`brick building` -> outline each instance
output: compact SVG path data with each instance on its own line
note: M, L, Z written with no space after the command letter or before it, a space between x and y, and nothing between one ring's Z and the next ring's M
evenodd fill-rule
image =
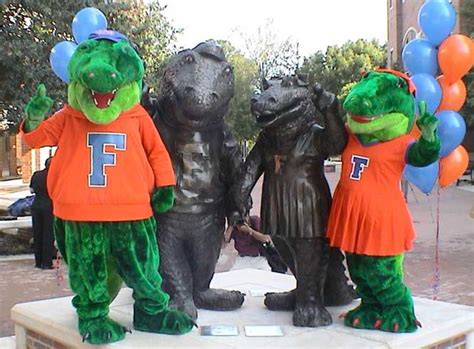
M49 147L42 148L37 150L31 149L25 144L23 143L19 134L12 134L2 131L0 134L0 180L6 180L18 178L22 178L25 183L29 182L32 173L43 168L46 159L54 153L54 149Z
M389 67L403 71L402 52L404 45L414 38L421 36L421 30L418 24L418 12L425 0L387 0L388 22L388 30L387 53ZM460 13L460 8L465 2L474 0L450 0L457 12L457 22L453 33L460 33L465 34L463 30L463 19ZM474 128L469 128L463 142L464 147L472 154L474 151Z
M425 0L387 0L388 22L388 37L387 48L388 66L392 68L403 70L402 56L402 51L405 44L411 40L420 36L421 29L418 24L418 12ZM457 12L457 23L454 32L458 33L462 27L462 18L459 9L465 1L471 0L452 0L451 2L454 6Z

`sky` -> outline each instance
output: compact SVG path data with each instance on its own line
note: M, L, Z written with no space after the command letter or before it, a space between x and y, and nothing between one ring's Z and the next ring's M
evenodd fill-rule
M387 42L387 0L219 0L161 0L159 4L168 6L163 13L172 23L176 27L181 28L185 31L178 38L178 48L191 48L200 42L209 39L226 39L239 49L244 50L244 44L239 31L245 35L255 35L257 28L266 24L269 20L273 21L273 27L282 41L289 38L300 43L300 54L307 56L319 50L325 51L326 47L330 45L340 45L348 40L365 39L377 39L381 44Z

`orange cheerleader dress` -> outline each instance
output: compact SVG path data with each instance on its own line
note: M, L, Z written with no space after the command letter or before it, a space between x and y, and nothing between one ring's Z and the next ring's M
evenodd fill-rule
M412 248L412 243L415 237L415 233L410 214L400 187L400 182L406 162L405 158L410 145L414 140L410 135L404 135L389 141L363 145L356 136L350 132L348 143L342 155L342 168L340 180L335 191L330 213L327 234L331 246L338 247L346 252L374 256L391 256L400 254Z

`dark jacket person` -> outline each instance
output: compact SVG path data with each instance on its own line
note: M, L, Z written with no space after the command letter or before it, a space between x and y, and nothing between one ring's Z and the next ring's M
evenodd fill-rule
M45 169L35 172L31 178L30 187L30 191L36 195L31 208L32 214L33 234L35 261L36 268L51 269L54 250L53 221L53 206L47 190L47 176L51 158L48 158L45 163Z

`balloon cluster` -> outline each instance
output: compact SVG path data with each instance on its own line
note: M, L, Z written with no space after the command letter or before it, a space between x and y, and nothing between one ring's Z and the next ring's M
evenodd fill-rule
M88 7L79 11L75 16L72 23L72 29L75 42L67 41L61 41L52 48L50 55L50 64L54 73L63 81L67 83L69 82L68 66L69 62L79 43L86 40L90 34L98 30L107 29L107 21L105 16L99 9Z
M446 187L458 179L466 171L469 161L467 151L461 144L466 131L466 126L464 120L458 112L466 100L466 87L461 79L472 67L474 63L474 42L468 37L460 34L450 35L456 25L456 12L452 4L447 0L426 0L420 9L418 15L418 22L425 38L417 38L409 42L403 49L402 57L405 68L411 76L416 88L416 101L425 100L428 112L433 113L438 117L439 121L437 132L441 142L440 159L433 164L419 168L407 165L404 174L405 178L415 185L422 191L427 194L431 192L437 179L441 187ZM421 133L415 124L412 135L418 138ZM438 69L442 74L438 76Z

